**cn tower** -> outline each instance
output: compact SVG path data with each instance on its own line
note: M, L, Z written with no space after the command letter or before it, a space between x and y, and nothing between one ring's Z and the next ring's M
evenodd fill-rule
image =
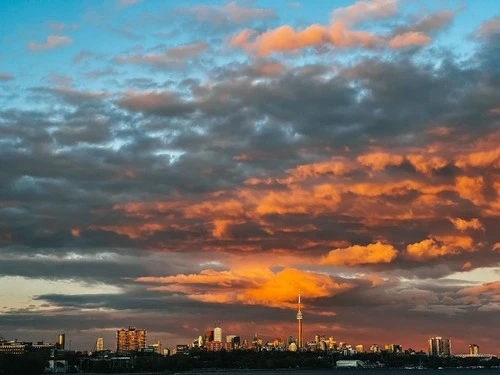
M298 295L298 309L297 313L298 329L298 340L297 344L298 348L302 348L303 347L302 322L302 318L303 318L301 310L301 303L300 294L300 290L299 288Z

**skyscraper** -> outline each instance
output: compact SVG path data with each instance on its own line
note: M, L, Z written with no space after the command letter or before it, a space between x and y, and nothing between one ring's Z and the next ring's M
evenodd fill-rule
M303 333L302 322L303 316L301 310L301 299L300 290L299 288L298 295L298 309L297 313L298 329L298 340L297 344L298 348L302 348L303 346Z
M451 348L451 340L449 339L444 339L441 337L437 336L428 340L429 348L429 355L432 356L451 356L452 353Z
M147 348L146 347L146 330L142 329L138 329L138 330L134 327L129 327L129 330L122 329L117 331L117 343L116 347L117 352L131 351L135 351Z
M65 334L63 333L58 335L57 348L63 350L65 349Z
M476 344L470 344L469 347L469 355L472 356L478 356L479 354L479 346Z
M104 350L103 339L103 338L99 337L101 338L97 338L96 345L96 350L97 352L102 351Z
M219 322L216 322L216 326L213 331L214 333L214 337L213 341L220 342L222 343L222 330L219 325Z

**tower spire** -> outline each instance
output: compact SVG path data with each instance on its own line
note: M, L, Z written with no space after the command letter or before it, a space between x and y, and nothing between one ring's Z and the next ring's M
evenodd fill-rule
M303 346L302 327L302 318L303 318L301 310L301 299L300 288L298 291L298 309L297 313L298 331L298 337L297 346L300 348L304 347Z

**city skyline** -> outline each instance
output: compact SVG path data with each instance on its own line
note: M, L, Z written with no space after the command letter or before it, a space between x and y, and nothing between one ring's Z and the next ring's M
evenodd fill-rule
M500 52L500 4L486 0L375 0L301 1L229 0L225 1L89 0L38 2L21 0L0 2L0 113L0 336L34 342L66 332L60 344L77 349L93 348L98 337L111 344L116 331L129 326L146 328L154 342L185 343L202 334L207 325L220 320L225 331L251 338L256 332L272 338L303 333L304 343L321 333L356 345L395 344L427 351L429 337L451 338L455 351L466 354L473 343L487 353L500 353L500 333L496 324L500 310Z

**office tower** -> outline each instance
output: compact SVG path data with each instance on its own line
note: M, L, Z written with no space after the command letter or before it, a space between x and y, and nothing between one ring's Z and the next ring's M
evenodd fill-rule
M234 342L235 337L236 339L236 335L226 335L226 343L230 345L228 346L232 349L236 348L235 347Z
M303 316L301 310L301 301L300 290L299 288L298 297L298 309L297 313L298 329L298 338L297 347L302 349L303 345L303 331L302 322Z
M116 351L119 352L127 351L128 350L127 345L127 331L124 329L120 329L122 330L117 331L116 338Z
M148 349L152 349L155 353L160 354L161 354L161 342L158 340L156 343L148 345Z
M146 330L142 329L136 331L136 349L134 350L139 350L147 348L146 347Z
M380 353L380 348L378 344L373 344L372 346L371 344L370 351L372 353Z
M65 349L65 334L63 333L58 335L57 348L63 350Z
M451 340L449 339L444 339L441 337L437 336L428 340L429 350L429 355L432 356L451 356L452 353L451 348Z
M362 345L356 345L355 348L357 353L363 353L364 351L364 346Z
M476 344L470 344L469 347L469 355L474 356L478 356L479 354L479 346Z
M99 337L101 338L97 338L96 345L96 350L97 352L102 351L104 350L103 339L103 338Z
M222 330L219 325L220 325L220 322L216 322L216 327L214 328L213 341L214 341L222 343Z
M116 347L117 352L131 351L135 351L147 348L146 347L146 330L142 329L138 329L138 330L134 327L129 327L129 330L122 329L117 332L117 343Z
M214 341L214 331L212 330L206 330L205 333L205 338L204 342L207 343L213 341Z
M401 345L395 344L386 344L385 346L385 350L390 353L401 353L403 352L402 347Z

